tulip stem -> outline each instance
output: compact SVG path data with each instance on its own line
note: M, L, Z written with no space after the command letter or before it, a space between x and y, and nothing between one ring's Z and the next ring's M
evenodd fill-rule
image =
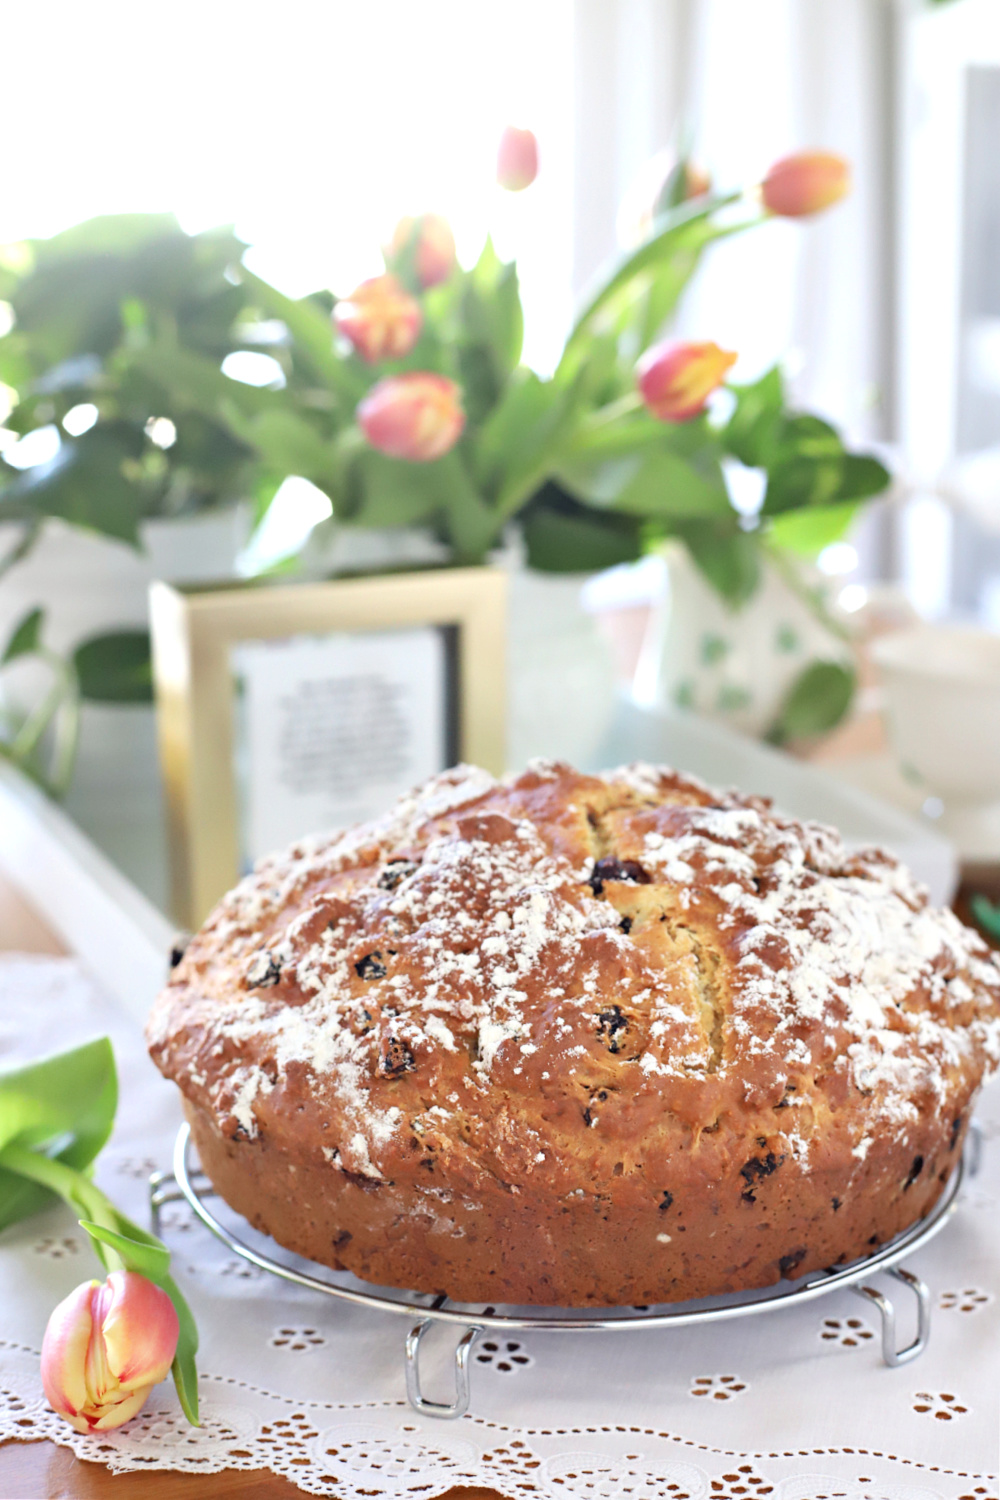
M0 1165L53 1191L78 1213L104 1228L114 1231L119 1229L121 1217L109 1198L81 1172L41 1152L14 1145L8 1145L0 1151ZM95 1243L95 1250L108 1271L125 1269L123 1260L113 1247Z

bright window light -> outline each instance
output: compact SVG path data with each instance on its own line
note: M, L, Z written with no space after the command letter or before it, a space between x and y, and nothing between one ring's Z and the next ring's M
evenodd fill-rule
M177 430L175 425L169 418L161 417L155 417L149 419L145 425L146 434L154 445L164 450L169 449L177 440Z
M829 576L845 575L852 572L857 568L859 561L857 550L851 544L844 542L837 542L829 545L820 552L817 562L819 569Z
M222 372L229 378L251 386L279 388L285 386L285 376L279 363L272 356L259 352L241 350L229 354L222 363Z
M298 551L315 526L332 515L332 505L329 497L307 479L299 476L289 476L279 487L265 515L239 560L238 571L244 576L253 576Z
M767 482L767 474L763 469L749 467L734 459L725 459L722 466L731 503L740 515L749 518L755 517L759 513L764 501Z
M62 425L66 433L71 436L80 436L95 425L100 415L97 406L92 403L80 403L71 408L62 419Z
M838 602L841 608L848 613L855 613L864 608L868 601L868 591L863 584L847 584L841 591L838 597Z
M14 325L14 313L11 304L5 301L0 300L0 337L4 336L11 331Z
M526 309L526 358L540 368L554 363L571 319L573 132L573 0L507 0L504 6L437 0L429 7L403 0L317 6L309 0L286 0L263 48L259 26L233 24L233 7L175 0L166 26L160 9L110 0L93 0L85 6L59 8L58 28L41 6L6 7L3 30L3 57L22 61L3 70L5 118L31 121L31 151L6 153L0 213L0 243L53 233L96 214L173 210L189 232L229 223L251 247L248 266L294 297L325 287L342 295L382 267L380 247L401 215L429 210L443 213L453 224L463 264L477 256L490 229L504 258L517 255ZM530 125L540 140L541 176L525 194L503 193L494 183L496 145L505 124ZM114 141L114 151L87 151L86 171L65 171L67 139L84 119L87 142ZM43 59L47 94L59 107L37 109L37 70L29 61Z
M58 429L53 423L28 433L4 449L4 459L6 463L20 470L26 470L51 461L59 451L61 443Z

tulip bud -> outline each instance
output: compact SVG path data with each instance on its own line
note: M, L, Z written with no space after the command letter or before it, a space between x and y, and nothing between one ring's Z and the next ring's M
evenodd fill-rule
M451 275L456 263L456 249L453 233L446 219L437 214L426 213L415 218L405 217L399 221L394 231L389 249L390 262L396 263L407 252L412 254L415 273L421 287L427 289L444 281Z
M538 173L538 146L536 137L530 129L521 129L508 125L501 135L497 156L496 178L500 187L515 192L524 190L534 181Z
M334 311L335 324L365 361L372 363L385 359L402 358L411 351L419 334L423 319L421 308L414 298L409 295L393 275L387 273L362 282L349 296L336 304Z
M708 194L711 189L711 179L705 168L689 160L685 159L676 163L668 173L659 190L653 208L653 218L694 199Z
M676 344L662 343L649 349L639 361L636 370L639 391L646 406L654 417L661 421L685 422L698 415L704 408L709 396L721 385L728 370L736 362L737 354L723 350L713 342L694 344Z
M616 232L619 243L625 248L635 248L649 237L657 218L691 200L705 195L711 191L711 179L705 168L685 158L678 160L672 151L665 149L650 157L639 171L622 198L616 222Z
M109 1430L126 1422L140 1410L153 1386L166 1377L173 1360L179 1336L178 1315L168 1294L136 1272L113 1271L103 1284L95 1281L82 1284L54 1309L47 1326L41 1352L41 1378L50 1406L81 1433Z
M846 196L850 189L850 165L844 158L836 154L822 151L807 151L790 155L776 162L769 170L761 186L761 194L764 205L770 213L785 217L800 217L814 214L831 206Z
M414 372L382 379L370 390L357 409L358 422L370 445L391 457L425 463L443 456L454 446L464 428L465 416L460 404L458 387L451 380L432 372Z

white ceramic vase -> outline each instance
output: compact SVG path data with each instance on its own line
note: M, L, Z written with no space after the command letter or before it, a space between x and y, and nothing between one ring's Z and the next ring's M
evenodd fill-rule
M681 544L671 542L666 550L666 589L652 611L636 678L636 699L650 706L682 707L756 737L765 736L795 679L812 660L850 661L850 651L841 637L825 626L774 566L765 562L763 581L751 599L739 609L731 609L700 573Z

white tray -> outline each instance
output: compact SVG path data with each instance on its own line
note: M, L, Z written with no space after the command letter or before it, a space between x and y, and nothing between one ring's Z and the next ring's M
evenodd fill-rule
M105 992L115 997L141 1023L165 980L175 928L58 807L15 768L0 762L0 868L96 979Z

